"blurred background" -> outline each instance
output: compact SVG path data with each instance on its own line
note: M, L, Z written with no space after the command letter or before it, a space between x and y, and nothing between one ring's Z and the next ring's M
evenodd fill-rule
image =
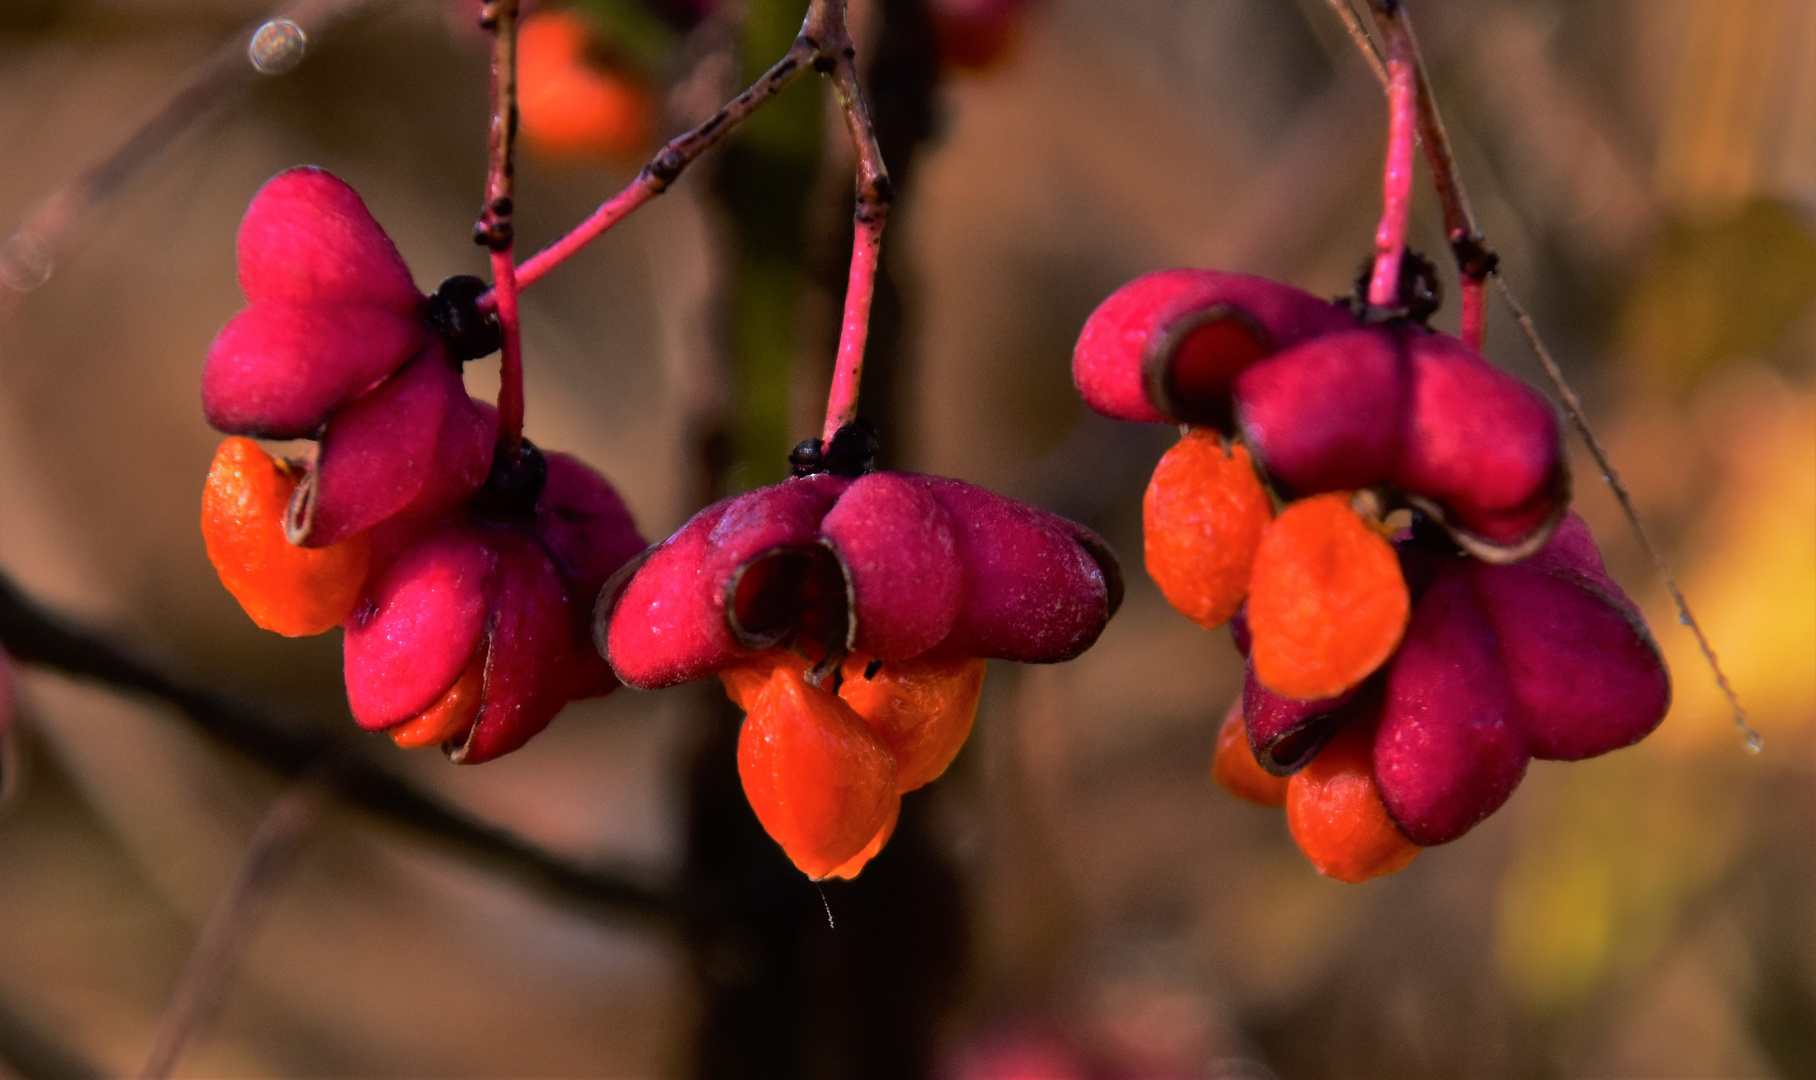
M1149 471L1176 434L1090 415L1069 386L1070 343L1095 304L1134 274L1175 264L1249 270L1338 295L1370 250L1384 128L1382 95L1324 0L1037 0L997 7L952 0L853 0L898 200L864 400L891 464L966 478L1087 522L1111 539L1128 570L1128 601L1092 652L1058 668L992 665L974 737L947 777L907 799L901 834L857 881L814 888L755 829L727 763L736 718L707 686L577 703L519 754L470 770L368 738L362 751L445 798L571 859L709 891L737 931L641 922L553 898L360 812L333 808L311 828L179 1073L198 1076L713 1076L1017 1078L1816 1077L1816 7L1796 0L1412 0L1440 100L1485 234L1576 385L1768 746L1747 756L1709 673L1594 467L1575 442L1577 504L1671 660L1676 700L1663 729L1636 748L1573 766L1536 762L1510 804L1464 839L1360 888L1321 879L1294 850L1281 814L1239 803L1207 778L1216 725L1241 681L1232 646L1171 611L1141 571L1140 502ZM200 484L216 443L198 410L198 368L213 334L243 303L234 280L233 231L261 181L299 162L327 166L360 190L425 287L485 265L468 236L483 184L486 48L465 0L372 0L340 9L285 74L218 78L180 132L79 214L0 249L0 567L33 594L196 680L347 736L337 634L291 641L256 630L214 578L196 528ZM788 445L818 430L849 241L850 153L821 87L804 81L643 211L524 295L529 436L602 468L657 539L714 496L780 477ZM23 1075L128 1075L140 1066L194 939L282 784L161 705L25 668L15 681L25 777L0 824L0 1069ZM550 240L629 179L659 140L698 120L788 46L802 0L748 0L746 7L595 0L571 56L598 116L526 112L518 204L521 251ZM259 0L5 0L0 5L0 228L8 229L126 137L215 52L267 16ZM1497 305L1487 353L1535 383L1542 372ZM1420 188L1413 246L1445 254L1436 205ZM468 366L474 393L495 393L495 361Z

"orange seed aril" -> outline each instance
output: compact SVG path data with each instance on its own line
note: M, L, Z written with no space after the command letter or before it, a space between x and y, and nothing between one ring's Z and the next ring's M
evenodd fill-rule
M282 525L286 506L303 473L288 462L273 458L252 439L231 436L221 444L208 473L202 503L201 525L208 555L223 584L258 626L289 636L320 634L344 621L358 602L369 567L369 541L365 533L325 548L302 548L287 542Z
M1394 550L1382 535L1352 509L1346 495L1333 493L1306 498L1287 507L1264 531L1255 554L1246 615L1252 637L1250 657L1259 680L1278 694L1303 701L1334 697L1360 683L1390 657L1399 644L1408 619L1411 599Z

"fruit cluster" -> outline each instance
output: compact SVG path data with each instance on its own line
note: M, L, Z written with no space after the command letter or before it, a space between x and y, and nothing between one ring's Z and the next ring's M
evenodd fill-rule
M1543 399L1456 340L1423 327L1416 311L1376 312L1359 303L1332 303L1264 278L1177 269L1140 277L1107 299L1088 321L1074 352L1074 379L1086 402L1112 418L1184 424L1186 432L1157 468L1143 503L1147 568L1171 604L1205 627L1233 622L1249 685L1221 731L1213 774L1231 790L1262 802L1286 802L1293 835L1320 870L1349 881L1404 867L1419 847L1456 839L1507 799L1530 757L1580 759L1633 743L1661 721L1670 695L1660 655L1632 603L1607 578L1586 528L1568 513L1568 479L1553 415ZM1382 520L1393 509L1411 510L1412 528L1391 531ZM1416 295L1417 262L1409 259L1405 295Z
M740 732L738 761L745 792L761 823L801 870L813 878L853 876L881 847L894 827L900 796L941 775L972 728L987 657L1041 663L1068 660L1092 645L1121 601L1120 570L1102 538L1077 524L955 480L870 469L857 425L840 430L824 453L814 443L797 450L797 477L717 503L700 512L601 597L597 639L621 681L653 690L716 673L747 718Z
M315 634L343 624L347 690L356 720L406 746L445 745L456 761L479 762L519 747L571 699L606 692L617 685L588 640L592 599L607 578L644 545L625 508L606 480L565 454L543 455L527 443L496 449L497 411L466 394L459 365L497 347L497 329L478 313L476 279L451 279L431 298L418 293L400 256L352 188L322 170L303 168L279 174L255 196L238 234L239 275L249 306L224 327L209 353L202 376L204 412L225 433L206 482L201 522L209 556L224 583L258 625L289 635ZM315 440L307 462L274 459L250 437Z
M521 70L524 128L572 151L632 144L628 99L605 82L584 23L557 10L524 21L519 65L514 4L486 10L495 45L492 156L478 240L490 249L494 286L457 276L426 297L355 192L320 169L291 169L259 191L238 234L239 277L249 305L219 333L201 378L206 417L227 434L206 482L202 530L222 580L259 625L291 635L344 627L344 673L354 719L405 746L442 745L456 761L480 762L520 747L569 701L627 684L652 690L714 675L747 716L739 736L738 772L757 819L810 877L854 876L891 836L903 795L942 774L969 735L988 658L1045 663L1073 658L1094 642L1121 601L1120 569L1105 543L1086 528L955 480L879 470L856 403L889 189L840 3L815 3L790 55L728 108L676 142L581 226L521 265L511 249L513 70ZM1568 476L1549 405L1464 344L1423 325L1437 301L1430 267L1404 252L1413 123L1411 67L1396 45L1383 219L1365 292L1343 305L1259 278L1186 269L1150 274L1120 289L1092 315L1075 348L1074 381L1090 405L1113 418L1182 424L1185 433L1157 467L1143 503L1147 568L1170 602L1202 626L1231 623L1248 666L1246 691L1220 732L1213 772L1233 792L1286 806L1292 833L1319 870L1352 882L1403 867L1421 847L1458 838L1507 799L1531 758L1580 759L1633 743L1660 722L1670 695L1662 661L1636 610L1607 577L1582 521L1568 515ZM823 436L795 448L793 479L715 503L648 550L611 485L583 464L524 441L517 291L665 188L685 164L800 71L828 73L854 139L858 176L851 273ZM1010 38L1020 0L938 0L932 8L952 64L984 62ZM499 407L468 397L461 365L497 350L502 356ZM313 440L303 462L273 459L253 438Z
M759 819L801 869L814 877L854 875L891 834L901 795L939 776L963 745L975 714L987 657L1051 663L1077 655L1095 640L1120 600L1120 571L1105 542L1083 527L953 480L871 470L874 440L860 423L796 449L796 478L710 506L640 559L644 543L610 485L575 459L500 438L497 409L466 396L459 365L498 346L497 327L480 312L480 282L454 278L431 297L420 295L392 244L349 186L319 169L294 169L271 180L252 201L239 235L240 277L250 305L221 331L203 369L206 416L227 433L204 488L203 534L221 580L260 626L294 636L344 626L344 675L354 719L407 747L443 745L456 762L481 762L519 747L569 701L627 684L655 689L719 673L731 698L749 713L740 742L740 775ZM315 439L308 461L275 460L252 437Z

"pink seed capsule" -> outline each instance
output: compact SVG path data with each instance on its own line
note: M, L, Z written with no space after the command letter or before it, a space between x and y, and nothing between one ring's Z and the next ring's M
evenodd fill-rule
M293 544L331 546L394 518L419 520L448 513L475 492L489 470L496 415L465 395L458 363L496 347L496 326L479 314L475 301L484 284L473 278L449 278L431 299L418 292L399 254L350 187L321 169L299 168L280 174L259 190L241 225L238 246L240 277L249 305L219 333L203 366L202 393L205 415L221 431L248 436L319 439L323 446L287 513L286 532Z
M1568 503L1568 475L1555 418L1548 404L1532 388L1499 371L1457 340L1413 326L1385 325L1326 335L1270 356L1246 368L1236 379L1237 420L1244 438L1267 474L1287 491L1302 495L1389 485L1444 526L1464 549L1488 561L1507 562L1526 557L1547 540Z
M1397 828L1418 845L1433 845L1457 839L1503 804L1515 789L1531 757L1576 761L1634 744L1655 729L1669 707L1671 686L1661 657L1633 603L1607 578L1587 528L1576 514L1567 514L1548 543L1526 561L1504 566L1429 547L1407 535L1398 542L1415 600L1404 640L1382 672L1342 698L1301 703L1275 695L1250 675L1241 709L1257 760L1271 772L1288 773L1316 759L1334 733L1378 722L1371 741L1375 786Z
M266 183L255 196L240 227L237 246L240 284L250 306L225 327L209 352L202 378L204 409L212 425L231 434L284 438L307 436L338 409L397 370L431 342L430 329L422 314L426 301L395 248L352 188L324 170L309 167L287 170Z
M285 528L292 542L308 546L329 546L393 517L426 518L445 513L475 493L487 477L498 423L492 407L469 397L457 371L445 359L439 348L431 348L399 373L337 414L324 432L315 464L293 497Z
M1381 717L1374 744L1375 773L1382 798L1400 829L1415 843L1428 846L1458 838L1505 802L1523 776L1529 754L1508 694L1507 680L1491 628L1462 575L1444 575L1421 597L1398 655L1387 673Z
M607 692L617 684L589 641L592 605L605 580L644 546L621 502L601 476L565 455L549 455L544 486L517 512L488 516L471 510L461 518L426 526L398 552L369 588L366 601L347 624L344 642L346 684L354 718L368 730L387 730L405 744L443 743L456 762L477 763L513 751L544 727L568 701Z
M1575 761L1633 744L1655 729L1670 705L1669 681L1661 656L1632 603L1606 578L1585 524L1570 513L1545 547L1524 562L1499 566L1460 556L1443 561L1416 604L1405 642L1386 674L1382 718L1375 745L1375 767L1383 799L1406 835L1421 844L1441 843L1460 836L1506 800L1532 756Z
M1044 663L1068 659L1092 644L1121 598L1120 574L1105 542L1079 525L958 481L906 473L870 473L854 480L823 474L793 479L709 506L650 554L600 612L597 637L620 679L632 685L652 689L703 677L765 650L792 644L820 656L832 651L863 653L881 660L905 660L930 652Z
M1074 350L1073 379L1083 399L1095 410L1113 418L1150 422L1187 422L1229 428L1229 397L1236 375L1258 359L1316 337L1356 327L1355 319L1345 309L1286 285L1253 276L1179 268L1151 273L1128 283L1104 301L1088 319Z

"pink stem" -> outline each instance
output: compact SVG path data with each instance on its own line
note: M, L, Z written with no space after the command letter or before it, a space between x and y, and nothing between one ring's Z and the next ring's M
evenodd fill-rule
M840 428L856 420L860 384L872 302L879 265L883 222L880 217L856 222L841 329L822 437L828 444Z
M1379 309L1398 306L1400 269L1404 251L1412 189L1417 120L1414 61L1404 46L1404 36L1395 34L1387 63L1389 116L1388 148L1383 179L1383 211L1375 241L1375 262L1368 295L1368 304Z
M828 74L857 157L853 247L838 347L822 437L827 445L840 428L857 420L858 398L875 283L880 264L880 246L893 191L853 58L856 54L846 27L844 0L816 1L808 16L808 30L819 38L823 54L830 59Z
M519 288L529 286L617 224L620 220L666 190L694 159L735 130L750 113L812 68L819 51L814 41L805 36L798 38L789 51L758 80L704 122L668 143L639 173L636 178L572 230L518 266L516 278ZM489 292L478 299L479 310L484 314L497 310L497 298Z
M1486 278L1471 276L1465 272L1460 281L1462 304L1461 312L1460 339L1471 348L1479 352L1484 345L1486 328Z
M491 255L496 313L501 329L501 353L500 386L497 402L499 417L498 443L509 453L514 453L521 444L525 412L517 273L511 249L508 247Z
M550 244L518 266L515 271L516 285L520 288L529 286L667 188L667 183L659 183L647 170L568 233ZM493 302L489 295L480 300L481 310L489 310Z
M494 284L491 293L501 332L498 446L513 457L521 446L524 417L523 380L517 274L514 256L514 185L513 152L517 115L516 56L518 0L488 0L482 10L481 22L495 34L492 74L493 114L489 135L489 157L485 205L474 232L476 241L490 249Z

